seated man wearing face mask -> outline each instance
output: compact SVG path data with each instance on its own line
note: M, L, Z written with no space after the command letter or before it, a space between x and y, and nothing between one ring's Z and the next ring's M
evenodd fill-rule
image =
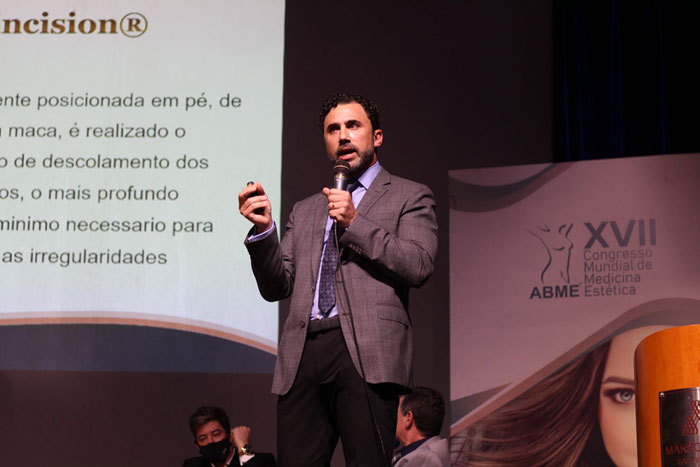
M194 437L194 441L202 456L186 459L182 467L276 467L275 457L269 453L255 453L250 442L250 428L242 426L237 426L231 430L229 419L225 411L217 406L199 407L190 417L189 421L190 429Z

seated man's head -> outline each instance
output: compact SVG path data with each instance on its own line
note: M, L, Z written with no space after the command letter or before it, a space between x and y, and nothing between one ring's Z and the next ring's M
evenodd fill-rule
M230 454L233 440L228 416L224 410L215 406L200 407L190 416L189 423L190 429L194 437L194 441L203 457L213 463L223 462Z
M441 430L445 411L444 400L440 393L433 389L425 387L416 387L408 394L401 396L398 409L396 435L397 440L406 445L427 437L438 436Z

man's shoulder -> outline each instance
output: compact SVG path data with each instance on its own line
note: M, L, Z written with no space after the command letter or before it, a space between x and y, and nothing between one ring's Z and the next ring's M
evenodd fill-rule
M449 457L449 447L446 439L435 436L431 438L416 449L405 456L397 463L396 467L442 467L450 464Z
M420 192L429 192L432 196L432 192L428 186L417 181L395 175L383 169L377 177L376 182L389 185L390 187L413 193Z
M449 447L448 440L444 438L437 436L432 436L426 443L426 447L435 452L441 453L444 452L449 452Z
M426 444L428 449L439 457L442 461L448 463L445 465L449 465L450 457L450 452L448 440L444 438L437 436L433 436Z

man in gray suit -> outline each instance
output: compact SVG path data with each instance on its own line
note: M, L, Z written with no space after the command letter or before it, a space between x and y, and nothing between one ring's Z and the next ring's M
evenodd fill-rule
M340 435L347 466L388 466L395 430L398 396L411 379L412 349L411 321L408 312L408 289L422 285L431 276L437 248L437 226L433 194L426 186L392 175L380 166L376 154L384 139L376 106L362 96L339 93L324 102L319 121L331 162L345 161L349 167L348 177L353 181L347 191L328 188L295 204L280 243L272 218L270 202L259 182L243 189L239 195L239 213L255 224L245 241L261 296L272 302L291 296L290 313L283 326L272 389L278 396L278 459L281 467L328 465Z

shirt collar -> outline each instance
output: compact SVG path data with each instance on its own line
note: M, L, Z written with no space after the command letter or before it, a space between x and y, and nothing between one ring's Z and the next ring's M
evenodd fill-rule
M375 179L379 173L382 169L378 161L376 163L367 168L358 178L357 181L367 190Z
M406 456L406 455L415 450L419 447L431 437L427 437L422 439L421 439L410 444L404 447L400 450L401 456L402 457Z

